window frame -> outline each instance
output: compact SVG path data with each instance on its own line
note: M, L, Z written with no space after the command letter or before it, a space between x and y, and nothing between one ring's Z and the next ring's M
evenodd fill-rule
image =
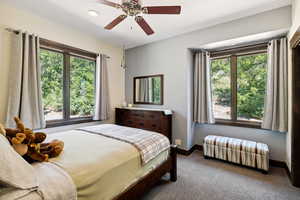
M227 49L216 51L210 52L210 57L211 61L213 60L225 58L229 58L230 60L230 76L231 98L231 118L230 120L226 119L222 119L216 118L215 120L217 125L225 125L243 127L261 129L261 122L255 122L247 120L238 120L237 113L237 85L238 87L237 81L238 77L237 76L237 60L238 56L242 56L253 55L263 53L267 53L267 51L268 43L262 43L260 44L247 46L229 49Z
M71 78L70 75L71 65L70 60L71 62L71 56L89 60L95 62L95 73L96 71L96 62L97 54L84 50L66 45L52 41L44 39L40 39L40 49L51 51L62 54L63 56L63 112L63 119L51 120L46 120L46 128L56 127L60 126L76 124L83 123L94 122L93 116L71 118L70 113L70 82ZM96 81L94 81L94 85L96 86ZM94 75L96 79L96 72Z

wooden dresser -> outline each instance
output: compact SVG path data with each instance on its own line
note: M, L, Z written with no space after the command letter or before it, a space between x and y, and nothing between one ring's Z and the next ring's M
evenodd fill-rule
M170 142L172 142L172 112L168 110L145 109L139 108L116 108L116 124L120 125L125 126L147 130L158 132L164 135L169 138Z

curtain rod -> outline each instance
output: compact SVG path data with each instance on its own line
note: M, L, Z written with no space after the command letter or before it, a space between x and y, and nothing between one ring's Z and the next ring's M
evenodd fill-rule
M9 28L5 28L6 31L11 32L17 34L21 33L20 32L20 31L15 29ZM110 59L111 57L107 55L103 54L107 59ZM89 52L94 54L96 55L99 55L99 53ZM46 39L42 38L40 39L51 41L51 40Z
M5 28L6 31L11 32L17 34L21 31L10 28Z
M207 52L212 53L216 53L229 52L234 51L240 49L250 49L258 47L258 48L261 47L268 46L269 42L262 42L258 43L245 45L238 45L234 47L227 47L226 49L226 47L215 50L207 50Z
M266 44L266 45L270 44L270 43L272 40L286 38L286 36L284 35L280 35L282 36L271 37L267 39L253 41L242 44L232 46L228 46L216 48L207 49L201 48L202 49L197 49L193 50L196 52L200 51L209 52L218 52L230 50L235 49L246 47L257 46Z

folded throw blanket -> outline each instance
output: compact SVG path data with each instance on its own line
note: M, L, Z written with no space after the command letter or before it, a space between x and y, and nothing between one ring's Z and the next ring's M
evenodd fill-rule
M86 127L77 129L83 131L90 133L97 134L107 137L115 139L129 143L136 147L139 152L141 156L142 165L144 165L150 161L154 158L159 154L169 148L170 148L170 143L167 137L161 134L155 132L139 129L121 126L116 125L112 124L104 124L106 125L101 125Z

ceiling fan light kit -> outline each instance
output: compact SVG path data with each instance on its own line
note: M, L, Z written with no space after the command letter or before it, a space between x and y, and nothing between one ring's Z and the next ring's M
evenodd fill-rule
M105 29L111 30L112 29L120 23L127 18L127 16L135 17L135 20L137 23L143 30L147 35L151 35L155 33L154 32L150 26L144 19L140 14L180 14L181 12L181 6L154 6L142 7L142 1L140 0L122 0L122 4L120 4L105 0L98 0L99 3L119 9L123 9L122 10L125 14L121 15L118 17L105 27Z
M88 14L93 17L97 17L98 16L98 12L94 10L90 10L89 9Z

